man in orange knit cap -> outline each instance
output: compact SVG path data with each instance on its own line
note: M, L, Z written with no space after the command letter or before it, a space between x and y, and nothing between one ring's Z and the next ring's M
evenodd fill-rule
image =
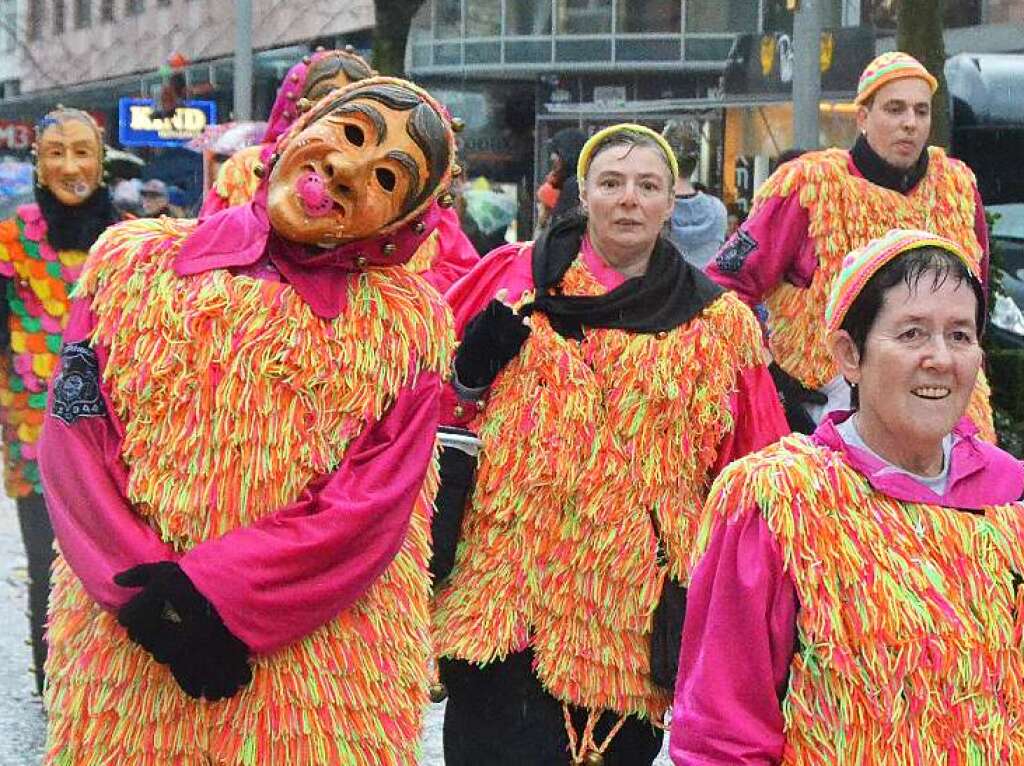
M751 306L764 302L768 309L769 344L775 363L773 371L793 429L809 433L828 411L848 408L848 389L826 351L821 319L829 291L845 254L894 228L915 228L939 233L960 245L970 259L972 269L987 288L988 237L983 208L973 173L962 162L949 158L941 148L927 146L936 80L920 62L903 52L880 54L861 74L856 99L859 136L851 150L833 149L808 153L781 166L758 191L753 210L741 229L729 239L708 269L709 277L735 291ZM980 375L968 413L986 439L995 440L986 379Z

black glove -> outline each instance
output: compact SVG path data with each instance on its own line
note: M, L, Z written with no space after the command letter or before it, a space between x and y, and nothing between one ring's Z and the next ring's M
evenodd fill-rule
M190 696L214 701L232 696L251 681L252 673L248 661L249 651L245 644L229 631L210 602L200 593L177 563L165 561L149 564L143 564L117 574L113 580L118 586L143 589L118 611L118 621L126 630L130 638L151 653L155 660L169 666L180 687Z
M494 299L468 323L456 355L454 366L460 383L466 387L477 388L489 386L500 372L517 354L530 333L530 327L524 323L523 317L514 313L510 307Z
M789 427L795 432L805 434L812 434L817 427L804 405L825 405L828 400L827 396L819 391L806 388L795 378L790 375L773 361L769 366L769 371L781 399Z
M686 610L686 589L671 577L667 576L664 581L662 592L653 616L650 646L650 660L652 680L656 685L670 691L674 690L677 674L683 624Z
M461 536L461 528L466 505L472 490L476 466L476 458L454 446L444 446L440 458L440 482L435 503L435 511L432 521L432 553L430 561L430 570L436 584L447 578L453 568L457 546ZM461 429L446 429L442 429L472 435L469 431Z

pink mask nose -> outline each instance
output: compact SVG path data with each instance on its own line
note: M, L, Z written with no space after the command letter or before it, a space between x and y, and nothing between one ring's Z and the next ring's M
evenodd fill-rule
M306 213L311 217L323 217L332 213L334 206L333 201L327 192L322 177L313 171L309 171L301 176L296 183L296 191Z

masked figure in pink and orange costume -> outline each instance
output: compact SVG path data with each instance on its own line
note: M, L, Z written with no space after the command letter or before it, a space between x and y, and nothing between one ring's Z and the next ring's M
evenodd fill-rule
M112 228L92 250L72 313L41 444L40 461L59 547L50 612L48 764L109 763L163 766L173 763L414 765L428 681L429 513L437 481L434 445L443 375L450 361L453 339L450 313L437 292L403 266L436 226L456 157L454 136L444 108L412 83L374 77L334 92L303 115L280 141L265 185L250 204L228 209L201 222L163 218L128 222Z
M342 50L318 50L292 67L285 77L273 105L266 132L261 144L240 150L223 164L200 212L200 219L231 206L246 204L253 198L265 178L267 164L277 141L311 104L334 90L377 74L350 46ZM421 275L442 293L460 277L471 269L479 259L479 255L462 230L456 212L452 209L445 209L435 231L406 265L408 269Z
M0 222L0 288L5 292L0 304L0 321L6 346L0 379L0 411L4 440L5 489L15 500L28 559L30 624L37 689L41 694L46 646L44 634L50 565L53 559L53 535L47 512L36 457L38 440L46 408L46 383L55 368L70 305L69 295L93 242L116 218L106 186L102 183L103 133L91 117L82 111L59 107L45 116L36 128L36 203L20 206L13 218Z

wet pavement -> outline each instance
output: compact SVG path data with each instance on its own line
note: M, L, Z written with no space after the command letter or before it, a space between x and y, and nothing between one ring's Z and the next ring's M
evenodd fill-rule
M28 644L29 626L25 613L27 605L26 561L13 501L0 495L0 604L0 734L0 766L36 766L41 763L45 734L45 719L40 698L34 695L34 677L30 674L31 652Z

